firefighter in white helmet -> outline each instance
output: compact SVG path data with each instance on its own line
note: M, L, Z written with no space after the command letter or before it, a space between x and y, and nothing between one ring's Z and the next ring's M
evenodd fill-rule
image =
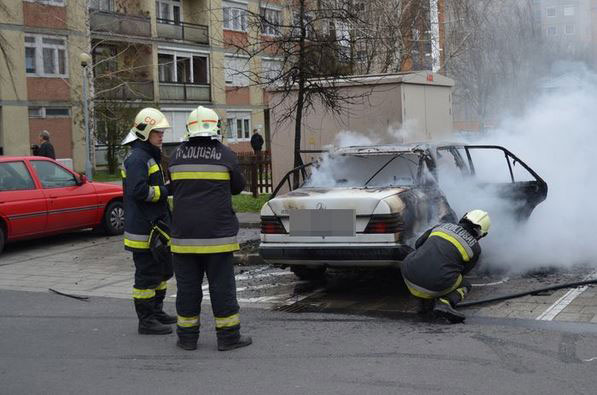
M470 290L472 285L462 277L474 267L481 253L481 249L478 241L488 233L491 223L488 213L482 210L475 209L465 214L458 224L446 223L440 224L428 230L417 240L415 245L416 249L405 258L401 266L402 275L409 290L413 295L424 300L432 302L433 313L438 317L445 319L451 323L456 323L465 321L465 316L454 308Z
M233 252L239 249L237 237L239 225L231 204L231 194L238 194L244 189L245 181L241 173L236 155L219 141L218 128L219 118L214 110L200 106L190 113L187 122L188 141L181 144L172 156L169 167L173 196L173 215L171 237L171 248L173 255L173 264L177 282L177 295L176 299L178 347L187 350L196 350L199 335L203 277L207 274L211 303L215 321L218 349L224 351L246 346L252 343L251 338L240 334L239 306L237 301L233 262Z
M124 161L121 171L123 179L125 218L124 248L132 251L135 270L133 297L137 314L139 319L138 330L139 334L167 334L173 332L169 324L176 323L176 317L166 314L163 310L163 303L166 293L167 281L173 274L171 261L158 260L152 254L150 248L150 236L154 224L160 220L169 225L171 217L167 204L168 192L160 165L162 140L165 129L170 128L169 122L161 111L153 108L144 108L136 115L133 127L123 141L122 145L130 145L131 149Z

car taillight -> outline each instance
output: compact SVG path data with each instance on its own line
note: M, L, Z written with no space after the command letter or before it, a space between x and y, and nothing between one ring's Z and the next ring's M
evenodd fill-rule
M401 217L397 214L384 214L382 215L372 215L370 220L363 233L372 233L379 234L398 233L404 229L404 225Z
M261 233L266 234L286 234L287 232L281 222L279 218L275 216L261 216Z

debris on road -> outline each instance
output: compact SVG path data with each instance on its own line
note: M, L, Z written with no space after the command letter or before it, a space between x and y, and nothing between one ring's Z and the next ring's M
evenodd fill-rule
M65 296L71 298L83 301L88 301L89 297L83 296L79 296L65 293L55 290L51 288L47 288L50 289L48 290L55 293L59 295Z

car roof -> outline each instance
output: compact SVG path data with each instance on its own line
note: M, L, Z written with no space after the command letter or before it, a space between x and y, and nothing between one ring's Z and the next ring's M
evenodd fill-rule
M438 148L449 146L462 147L463 143L435 142L419 142L421 143L399 144L366 145L356 146L340 147L332 149L330 152L337 155L366 154L377 154L396 153L403 152L432 151Z
M52 159L50 158L45 157L41 156L0 156L0 162L14 161L17 160L36 159L43 159L52 161Z

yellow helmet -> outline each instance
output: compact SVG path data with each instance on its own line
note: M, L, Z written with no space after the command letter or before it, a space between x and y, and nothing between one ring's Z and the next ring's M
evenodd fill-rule
M475 209L466 213L461 220L466 220L476 226L480 227L480 233L479 237L483 237L486 236L491 226L491 221L488 213L485 211L479 209Z
M214 110L201 106L199 106L189 114L186 125L187 133L188 138L199 137L209 137L216 138L218 137L219 123L219 118L217 114Z
M139 111L135 118L133 127L130 130L128 134L123 141L122 145L128 144L135 140L147 141L149 137L150 132L155 129L159 129L170 128L170 125L165 115L157 109L148 107Z

